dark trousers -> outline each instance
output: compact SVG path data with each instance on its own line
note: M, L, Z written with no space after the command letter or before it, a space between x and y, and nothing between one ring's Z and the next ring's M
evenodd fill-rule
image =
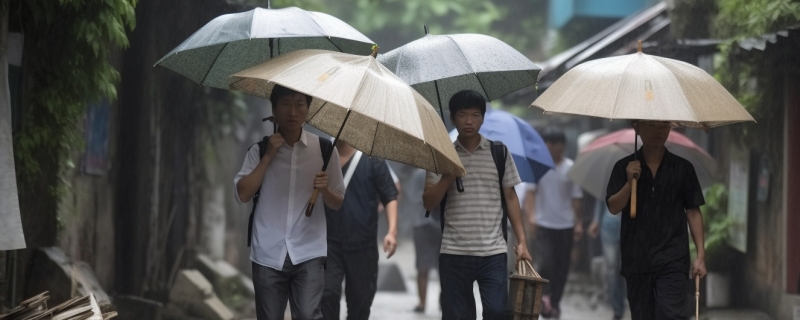
M322 313L325 320L339 319L340 313L340 303L342 295L342 283L345 282L345 293L347 308L347 320L365 320L369 318L371 306L376 293L377 285L378 262L379 256L377 246L353 251L343 251L340 245L334 245L329 241L327 265L325 272L325 287L322 300Z
M262 320L283 320L287 299L290 303L292 319L323 319L319 306L322 297L325 257L317 258L295 265L290 261L288 253L283 268L284 269L280 271L252 262L253 274L253 279L255 287L257 319Z
M473 292L473 282L478 282L483 310L483 319L489 320L502 319L509 319L510 313L508 298L508 283L506 265L506 253L483 257L459 255L441 254L439 260L440 273L442 316L442 320L458 320L467 319L472 320L476 319L476 307Z
M678 268L671 267L655 272L631 274L625 276L627 282L628 298L633 320L658 320L687 319L686 304L686 297L689 281L687 272Z
M561 310L559 305L563 294L570 268L570 260L573 243L573 229L551 229L539 226L536 228L535 243L530 247L534 249L535 260L539 268L539 272L542 277L549 280L549 283L544 285L543 294L549 295L552 307L557 310Z

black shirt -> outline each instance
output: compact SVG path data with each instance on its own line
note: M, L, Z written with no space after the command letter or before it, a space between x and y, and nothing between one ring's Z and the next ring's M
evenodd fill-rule
M388 166L384 160L363 155L360 159L347 187L342 206L338 211L325 207L326 213L328 236L328 246L337 245L348 251L377 246L378 199L385 205L391 201L397 199L397 190L390 173ZM352 157L342 169L343 175L352 163Z
M666 151L654 179L640 148L636 155L641 163L642 172L637 185L637 215L635 219L630 218L630 200L622 211L621 248L622 265L621 274L641 273L657 271L669 267L676 267L689 273L689 252L688 223L686 210L701 207L705 202L693 165L687 160ZM606 200L618 192L627 182L626 166L635 158L631 155L618 161L615 165L608 183Z

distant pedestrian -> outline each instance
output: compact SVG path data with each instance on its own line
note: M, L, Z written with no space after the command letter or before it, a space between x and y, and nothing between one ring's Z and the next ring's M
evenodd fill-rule
M613 320L621 320L624 315L626 297L625 296L625 279L620 275L621 267L621 249L620 245L621 217L618 215L612 215L604 201L598 199L592 223L589 228L588 233L592 238L596 238L600 235L603 255L606 265L605 285L607 294L606 295L613 311Z
M370 309L376 293L379 254L376 242L378 227L378 202L384 205L388 223L388 231L383 241L383 250L391 257L397 248L397 200L398 192L390 170L385 160L364 155L340 139L336 146L339 153L346 193L343 204L338 210L326 208L328 231L328 258L325 273L325 287L322 304L322 311L325 319L339 319L342 294L342 283L345 282L345 295L348 320L368 320L370 313Z
M413 235L415 252L415 264L417 272L417 281L419 302L413 311L419 313L425 313L430 272L434 269L438 269L439 257L439 252L442 240L441 219L438 206L431 211L429 217L425 217L425 210L422 199L423 191L425 186L426 172L421 169L413 169L404 186L407 201L401 201L400 211L407 217L412 217L414 221Z
M610 212L614 214L622 213L621 240L622 275L626 278L631 315L634 320L687 319L686 296L690 277L703 277L706 273L702 214L699 208L705 203L703 194L693 165L688 161L670 152L664 146L673 125L665 121L634 121L633 125L642 141L642 147L633 154L620 160L615 164L608 184L606 201ZM690 264L687 223L697 249L697 258ZM632 191L637 193L636 217L631 219L630 208ZM637 190L632 189L632 182L638 176Z
M476 312L473 284L476 280L480 289L483 308L483 319L507 319L510 315L508 296L507 252L505 237L507 216L519 241L516 260L531 260L522 224L518 199L514 187L521 181L513 160L505 146L489 140L479 133L486 110L486 101L480 93L469 90L456 93L449 101L450 117L459 134L454 146L468 174L462 177L464 192L457 192L456 177L449 175L439 175L428 172L423 199L425 208L432 211L445 197L443 214L443 234L439 260L442 294L442 318L446 320L455 319L476 319Z
M320 192L320 197L325 206L338 208L342 205L344 190L338 152L327 141L303 130L303 124L308 114L311 97L276 84L270 96L273 114L279 130L265 142L252 146L248 151L241 169L234 179L235 198L239 203L248 202L256 196L258 200L252 216L251 257L255 287L257 319L261 320L282 319L288 300L294 319L321 319L320 302L323 290L325 258L327 254L325 207L316 205L311 217L305 217L304 210L315 188ZM327 172L318 172L323 164L323 147L326 142L333 151Z
M566 176L573 164L573 160L564 156L566 141L565 135L561 130L554 128L547 128L542 133L542 137L546 144L556 166L553 170L548 171L538 182L535 188L535 208L531 219L534 223L530 231L535 242L535 248L534 252L541 276L549 280L549 284L544 285L542 316L558 319L561 312L560 305L570 268L570 261L573 242L580 240L583 233L581 214L583 193L579 186L573 182Z

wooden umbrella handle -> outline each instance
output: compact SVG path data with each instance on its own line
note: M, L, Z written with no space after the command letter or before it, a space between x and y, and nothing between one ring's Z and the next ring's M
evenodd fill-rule
M637 212L637 191L638 179L634 178L632 181L631 200L630 214L631 218L636 218Z
M315 188L310 199L308 204L306 208L305 215L306 217L310 217L312 213L315 206L315 203L318 197L319 189Z
M695 284L696 290L695 294L696 300L696 311L695 320L699 320L699 300L700 292L699 294L700 284L700 278L699 276L695 276Z

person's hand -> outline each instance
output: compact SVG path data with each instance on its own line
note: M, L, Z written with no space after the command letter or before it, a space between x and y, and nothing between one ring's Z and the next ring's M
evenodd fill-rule
M387 259L392 257L396 251L397 246L396 235L389 232L385 237L383 242L383 246L384 252L388 252Z
M638 161L633 161L629 162L627 167L626 170L628 182L631 182L635 177L639 177L641 174L641 166L639 161L637 160Z
M574 241L579 241L582 239L584 231L583 227L581 222L576 222L575 226L574 227L574 231L573 235Z
M518 263L522 260L526 260L532 263L533 261L525 243L519 243L518 245L514 247L515 252L517 257L516 258L516 263Z
M692 278L697 277L703 278L707 273L704 258L700 257L698 257L694 262L692 266Z
M592 239L596 239L598 237L599 233L599 224L595 221L593 221L589 227L588 230L588 234Z
M328 184L329 178L327 173L323 171L321 171L316 174L316 176L314 180L314 188L321 190L319 191L323 191L328 188Z
M275 133L269 138L265 155L269 155L269 157L274 157L274 156L279 148L284 142L285 141L281 134L279 133Z

